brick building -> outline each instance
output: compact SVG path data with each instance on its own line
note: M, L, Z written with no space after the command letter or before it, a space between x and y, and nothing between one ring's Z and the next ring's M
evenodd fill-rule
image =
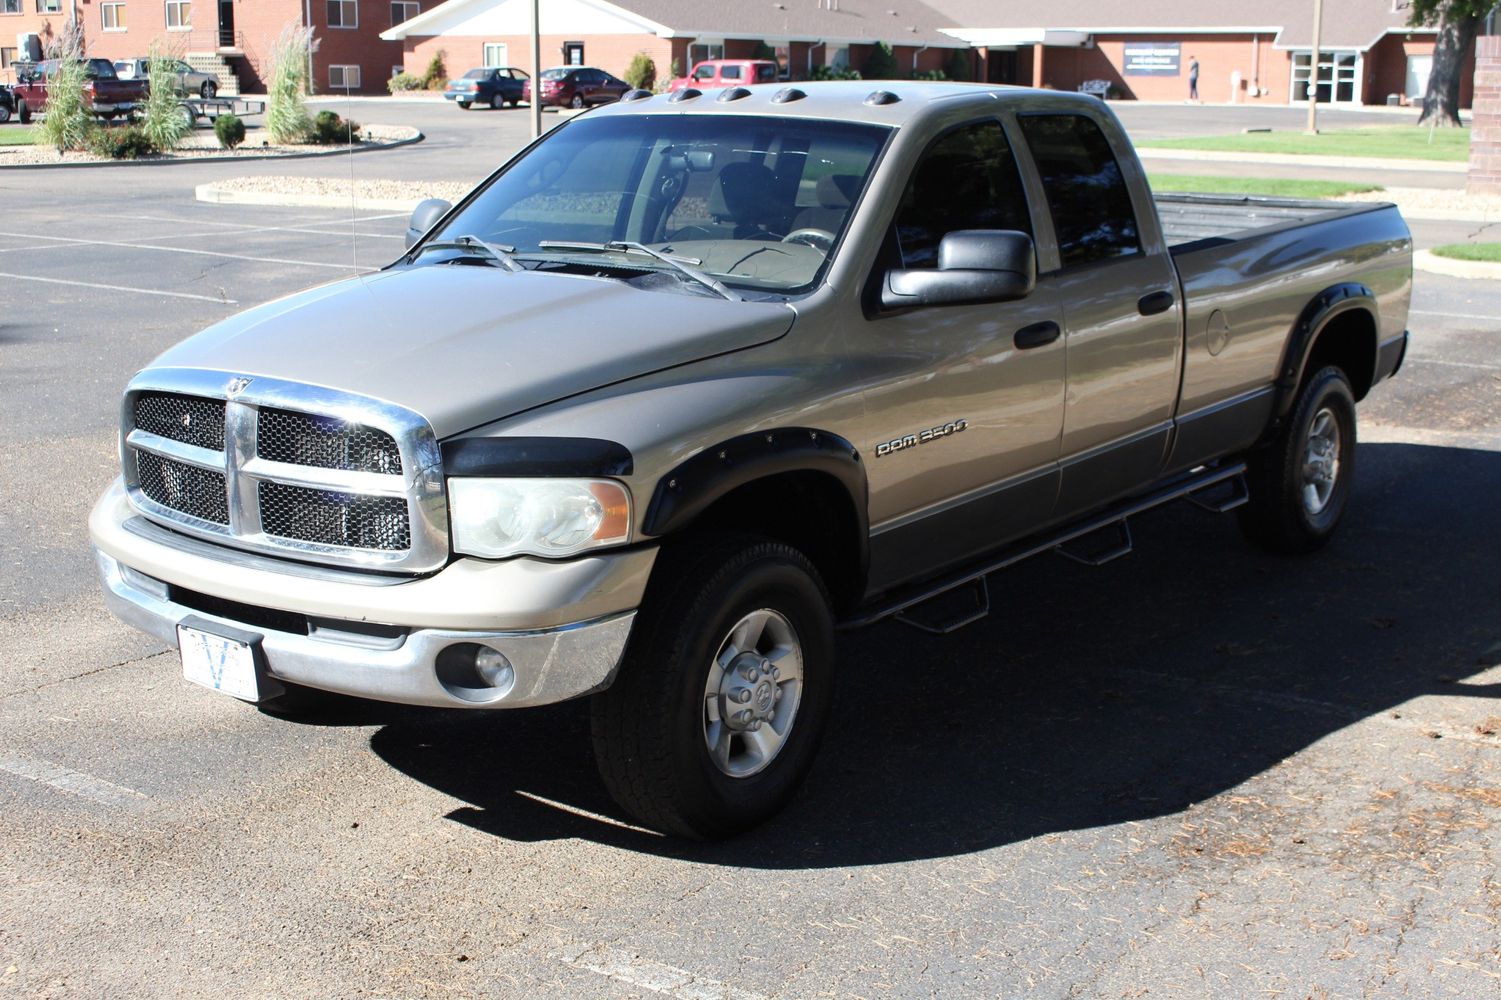
M1186 98L1188 65L1200 63L1199 94L1204 101L1283 104L1304 100L1310 76L1311 4L1306 0L1262 0L1249 9L1176 0L1051 0L1044 4L1020 0L542 0L543 64L588 63L620 75L638 51L651 55L664 78L675 64L684 73L699 59L773 53L789 79L805 79L820 66L864 66L877 41L893 46L900 76L965 65L971 80L1074 89L1087 80L1105 80L1126 99L1179 100ZM454 74L476 65L528 64L531 0L0 0L0 80L10 79L9 63L54 41L71 18L82 25L89 55L113 58L145 55L154 39L163 39L200 65L217 69L228 93L263 91L272 42L287 23L311 24L315 30L314 83L317 90L381 93L390 74L401 67L420 74L440 49ZM1325 0L1318 87L1321 100L1354 105L1420 99L1432 60L1434 30L1406 28L1404 0ZM1465 68L1462 104L1469 106L1471 68Z
M37 0L0 0L0 80L13 80L12 61L44 54L74 17L81 24L88 56L115 59L145 56L154 40L174 48L196 66L218 72L225 94L264 91L272 46L286 24L312 24L315 34L313 80L316 91L385 92L385 81L402 60L402 45L380 39L381 32L420 13L419 0Z

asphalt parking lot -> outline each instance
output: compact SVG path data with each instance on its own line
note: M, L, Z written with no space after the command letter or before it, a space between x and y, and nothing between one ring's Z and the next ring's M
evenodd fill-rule
M219 177L268 172L477 180L525 136L525 114L395 104L380 117L421 123L429 141L397 151L330 160L10 172L0 182L0 734L0 995L23 997L670 997L682 1000L829 997L1492 997L1501 993L1501 536L1501 284L1417 275L1406 366L1363 404L1358 489L1338 540L1312 558L1276 559L1246 547L1231 520L1180 504L1134 522L1138 553L1099 569L1038 560L993 581L993 617L942 640L888 625L841 637L837 717L808 786L781 819L727 845L685 845L627 827L600 788L589 756L587 716L577 704L491 716L356 704L319 726L280 720L182 681L176 653L110 618L99 599L84 518L115 470L119 391L132 373L173 342L244 307L393 258L406 220L399 214L199 204L191 188ZM1456 238L1466 224L1415 224L1420 244ZM1132 130L1186 128L1146 116Z

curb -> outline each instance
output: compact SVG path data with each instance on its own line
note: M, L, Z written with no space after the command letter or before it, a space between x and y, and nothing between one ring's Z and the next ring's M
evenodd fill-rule
M195 186L195 200L210 203L289 207L350 208L356 211L390 211L411 212L423 199L365 198L334 195L300 194L224 189L212 183Z
M1415 269L1452 277L1471 279L1501 280L1501 263L1460 260L1438 256L1431 251L1424 249L1413 253L1413 265Z
M1335 168L1345 170L1395 170L1421 172L1464 174L1468 172L1468 163L1399 158L1355 157L1344 157L1309 154L1295 154L1189 150L1149 147L1145 148L1137 147L1137 154L1143 159L1193 161L1204 162L1255 163L1281 165Z
M0 171L134 167L171 166L199 163L245 162L275 160L291 160L360 154L387 150L424 141L425 135L418 130L414 136L380 143L370 143L354 148L340 147L323 150L295 153L198 156L162 159L84 161L49 163L34 163L0 164Z

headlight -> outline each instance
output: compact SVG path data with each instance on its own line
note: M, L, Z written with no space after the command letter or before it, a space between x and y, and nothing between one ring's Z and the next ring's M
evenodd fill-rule
M491 559L526 554L548 557L564 557L595 547L623 543L629 539L631 520L630 494L622 484L610 480L449 478L448 483L450 518L454 547L458 552Z

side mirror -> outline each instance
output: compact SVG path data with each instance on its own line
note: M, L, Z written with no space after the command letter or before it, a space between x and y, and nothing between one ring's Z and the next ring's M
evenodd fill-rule
M1021 299L1035 287L1036 265L1033 240L1026 233L1009 230L963 230L947 233L940 242L938 269L894 269L887 272L882 291L882 305L889 310L919 306L993 303Z
M432 198L420 202L413 211L405 237L405 247L409 249L439 221L452 207L451 203L441 199Z

